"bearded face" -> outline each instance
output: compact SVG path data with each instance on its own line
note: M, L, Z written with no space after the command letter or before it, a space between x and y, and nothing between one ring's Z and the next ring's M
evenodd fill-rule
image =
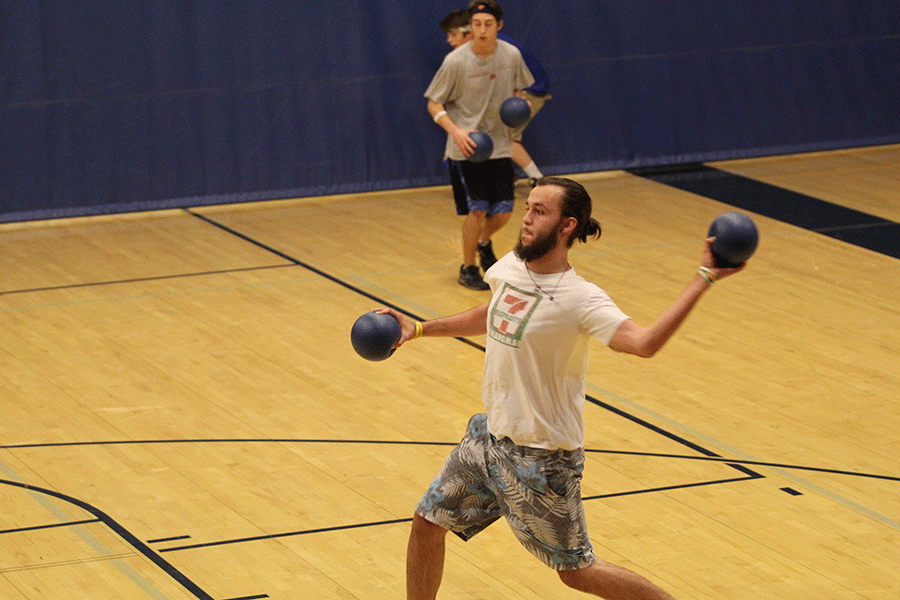
M530 243L524 244L522 240L522 232L520 231L519 239L514 249L514 251L519 258L526 262L530 262L541 258L553 249L557 245L559 238L559 229L562 219L561 217L548 231L535 235Z

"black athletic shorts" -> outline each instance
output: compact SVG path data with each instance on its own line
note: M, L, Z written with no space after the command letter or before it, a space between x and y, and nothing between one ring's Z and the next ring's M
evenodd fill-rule
M508 158L500 158L477 163L466 161L449 160L451 182L458 215L466 215L471 211L483 211L490 215L508 213L512 212L514 201L514 172L512 160Z

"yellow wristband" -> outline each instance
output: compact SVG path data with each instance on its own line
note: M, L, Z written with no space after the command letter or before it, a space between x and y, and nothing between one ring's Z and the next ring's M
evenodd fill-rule
M413 339L414 340L418 339L424 335L424 329L422 323L418 321L414 321L415 333Z
M446 110L441 110L441 111L434 115L433 119L435 123L438 123L439 119L443 116L448 114Z

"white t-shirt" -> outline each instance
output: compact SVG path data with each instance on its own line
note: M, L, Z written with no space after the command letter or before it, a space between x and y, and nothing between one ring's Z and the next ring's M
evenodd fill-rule
M447 54L425 93L425 97L444 105L451 120L460 128L482 130L491 137L494 145L491 159L511 157L510 130L501 120L499 115L502 102L511 97L516 89L524 89L535 81L517 47L498 39L496 49L486 60L474 54L471 41L466 43ZM448 157L454 160L465 160L465 156L448 134L445 152Z
M497 438L508 437L518 445L542 448L571 450L584 447L583 409L585 401L585 378L588 367L588 345L592 336L607 345L620 325L630 317L621 311L603 290L579 276L571 268L563 274L543 275L529 272L524 262L511 252L502 258L486 272L484 279L490 285L493 295L488 314L486 354L482 396L488 414L488 430Z

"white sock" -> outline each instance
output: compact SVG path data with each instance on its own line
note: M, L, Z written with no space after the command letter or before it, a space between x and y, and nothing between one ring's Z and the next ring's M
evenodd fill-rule
M534 161L533 161L523 168L525 172L529 177L536 179L543 177L542 173L536 165Z

